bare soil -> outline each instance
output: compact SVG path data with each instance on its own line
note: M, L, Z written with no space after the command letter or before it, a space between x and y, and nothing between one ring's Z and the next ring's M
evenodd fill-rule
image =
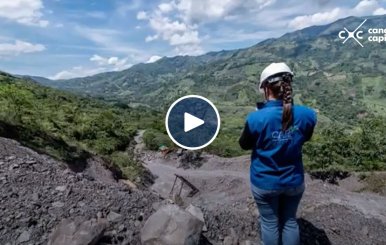
M225 237L229 235L232 229L237 233L239 241L249 240L255 242L259 241L258 212L250 192L249 177L249 156L233 158L223 158L203 153L201 167L187 169L179 168L179 156L175 153L171 153L165 156L160 153L143 151L141 157L148 169L158 177L151 188L165 198L174 198L170 192L175 180L174 173L183 176L200 190L193 198L186 197L190 189L185 185L182 189L182 197L183 205L193 204L203 209L208 228L204 234L212 244L222 244ZM360 181L358 175L354 174L346 179L340 180L336 185L306 175L306 190L298 212L301 231L301 238L302 244L386 244L386 197L366 191L359 191L367 184ZM180 182L177 180L175 189L179 190Z

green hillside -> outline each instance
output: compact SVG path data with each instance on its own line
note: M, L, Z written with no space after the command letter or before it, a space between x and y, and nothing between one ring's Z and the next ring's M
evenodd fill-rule
M286 34L280 38L267 40L249 48L230 51L213 52L198 57L182 56L162 59L152 64L138 64L125 71L105 73L89 77L60 81L51 81L37 78L41 83L57 88L95 97L102 97L108 101L117 101L130 105L146 105L159 110L163 115L168 107L175 99L188 94L197 94L207 97L218 106L222 119L222 128L217 140L205 150L225 156L245 154L237 145L237 140L247 113L254 109L255 102L263 99L257 92L256 85L261 71L269 62L286 61L294 70L296 74L294 86L296 103L308 105L319 110L319 123L314 142L306 148L308 166L315 168L333 166L348 166L354 169L374 169L385 168L385 155L379 149L385 149L385 141L378 136L385 135L386 92L385 71L386 50L385 45L365 42L363 49L354 41L343 45L337 34L346 26L349 30L356 28L365 18L349 17L324 26L316 26ZM386 16L370 16L364 27L386 27ZM162 124L164 116L160 116L158 122ZM373 125L370 132L366 125Z
M136 162L132 154L133 139L138 129L145 128L155 128L159 127L157 122L158 114L151 110L145 108L133 109L118 103L114 105L88 98L76 96L39 85L32 81L20 79L5 73L0 73L0 136L13 138L38 151L48 154L71 164L75 169L84 167L86 161L93 153L102 156L110 168L114 168L118 175L123 175L133 180L142 174L144 170L142 166Z

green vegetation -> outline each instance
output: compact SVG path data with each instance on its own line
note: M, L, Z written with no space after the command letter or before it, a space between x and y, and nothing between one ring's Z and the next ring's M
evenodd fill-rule
M157 151L158 150L163 146L165 147L172 148L173 147L173 143L167 135L166 132L162 132L158 130L154 129L150 129L146 130L143 136L143 139L145 144L148 149Z
M157 117L157 113L146 108L132 109L127 107L123 109L124 105L114 106L92 99L79 97L37 85L33 82L16 78L4 73L0 73L0 136L6 136L17 139L24 144L37 150L51 155L67 162L82 165L89 156L89 152L103 156L113 165L118 165L127 177L134 178L143 171L141 165L136 162L130 154L130 146L138 129L151 127Z
M304 148L306 168L314 170L329 169L351 171L365 171L386 170L386 140L384 136L386 133L386 122L385 118L379 117L374 117L362 120L354 127L344 126L340 124L332 124L318 129L312 141L306 144Z
M217 139L206 150L212 153L224 156L235 156L247 153L240 149L237 142L247 114L254 109L255 102L263 98L257 94L256 85L261 71L269 62L286 61L294 70L296 74L294 85L295 99L296 103L311 106L319 111L319 122L313 141L305 146L305 163L308 169L386 170L385 147L386 143L384 139L386 115L386 46L364 41L364 48L359 48L354 41L343 45L336 35L344 26L354 30L363 19L354 17L350 17L328 25L308 28L287 34L280 38L267 40L249 48L229 51L213 52L198 57L182 56L162 59L152 64L138 64L124 71L99 74L94 76L63 81L52 81L40 78L36 80L43 84L81 94L102 97L107 101L115 102L119 100L121 109L107 106L69 96L73 101L69 103L62 99L57 91L46 99L38 97L39 103L29 103L38 96L31 90L18 91L22 96L12 97L12 87L4 88L3 93L8 95L7 118L32 128L37 128L61 137L67 142L79 144L82 148L109 155L122 150L128 145L137 128L146 128L145 141L149 149L157 149L162 145L171 147L171 142L167 139L163 122L166 110L175 99L188 94L198 94L209 98L219 109L222 120L222 127ZM368 18L365 26L386 26L386 16L373 16ZM144 105L142 110L129 109L127 105L133 106ZM153 108L160 113L149 113L146 108ZM35 113L43 112L41 117Z

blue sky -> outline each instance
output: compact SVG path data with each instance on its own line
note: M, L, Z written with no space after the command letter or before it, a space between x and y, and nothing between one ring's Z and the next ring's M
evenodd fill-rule
M242 48L253 45L267 38L278 37L287 32L313 25L325 24L351 15L358 16L386 14L386 0L350 0L346 1L314 0L309 1L295 0L282 1L277 0L118 0L0 0L0 70L16 74L38 75L56 79L63 79L90 75L102 72L122 70L141 62L152 62L163 56L188 55L197 55L212 51Z

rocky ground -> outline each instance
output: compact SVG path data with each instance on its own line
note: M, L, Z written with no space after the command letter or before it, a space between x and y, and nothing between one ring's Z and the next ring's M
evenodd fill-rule
M174 174L182 175L201 191L192 198L186 197L189 190L185 185L182 190L183 201L185 206L191 203L203 210L208 230L202 234L213 244L226 244L225 241L229 241L230 234L236 234L238 242L259 241L258 213L249 189L249 157L223 158L203 153L199 168L192 167L187 169L181 167L181 158L176 152L164 156L160 153L146 152L141 157L152 173L158 176L152 188L166 198L171 197L170 191L174 181ZM367 192L358 192L365 185L359 181L357 176L353 175L342 182L341 186L330 184L306 175L306 190L299 209L299 220L301 231L301 238L302 244L386 244L386 197ZM179 180L175 189L179 190Z
M144 222L153 211L153 206L162 200L152 192L144 190L130 190L126 184L114 181L110 172L104 169L97 158L89 160L89 167L83 173L75 173L69 170L65 164L58 162L51 158L37 153L21 146L16 141L0 138L0 244L48 244L49 235L60 222L66 218L70 220L76 219L80 222L86 222L92 219L93 225L88 228L93 229L98 225L103 225L102 234L99 240L99 244L138 244L140 240L140 230Z
M203 211L206 226L201 237L201 244L213 244L236 245L256 244L259 239L258 214L255 204L250 194L248 170L249 157L223 158L207 154L186 156L184 152L173 152L165 155L161 153L145 151L139 143L135 150L147 168L158 177L150 190L143 189L138 190L122 181L116 181L110 172L102 167L102 160L96 157L89 159L87 168L82 172L76 173L69 170L65 164L21 146L13 140L0 138L0 245L27 244L69 244L65 239L67 233L75 234L79 244L140 244L141 232L147 218L166 203L169 197L185 208L192 204ZM306 191L299 210L299 218L302 244L386 244L386 198L380 195L362 191L369 188L355 176L349 177L335 185L329 184L317 179L312 179L306 175ZM186 185L181 189L181 198L175 198L179 191L181 183L178 179L172 195L170 192L175 180L175 174L181 175L198 188L199 192L192 197L188 197L189 189ZM194 160L192 165L187 164L186 159ZM90 237L82 236L84 230Z

